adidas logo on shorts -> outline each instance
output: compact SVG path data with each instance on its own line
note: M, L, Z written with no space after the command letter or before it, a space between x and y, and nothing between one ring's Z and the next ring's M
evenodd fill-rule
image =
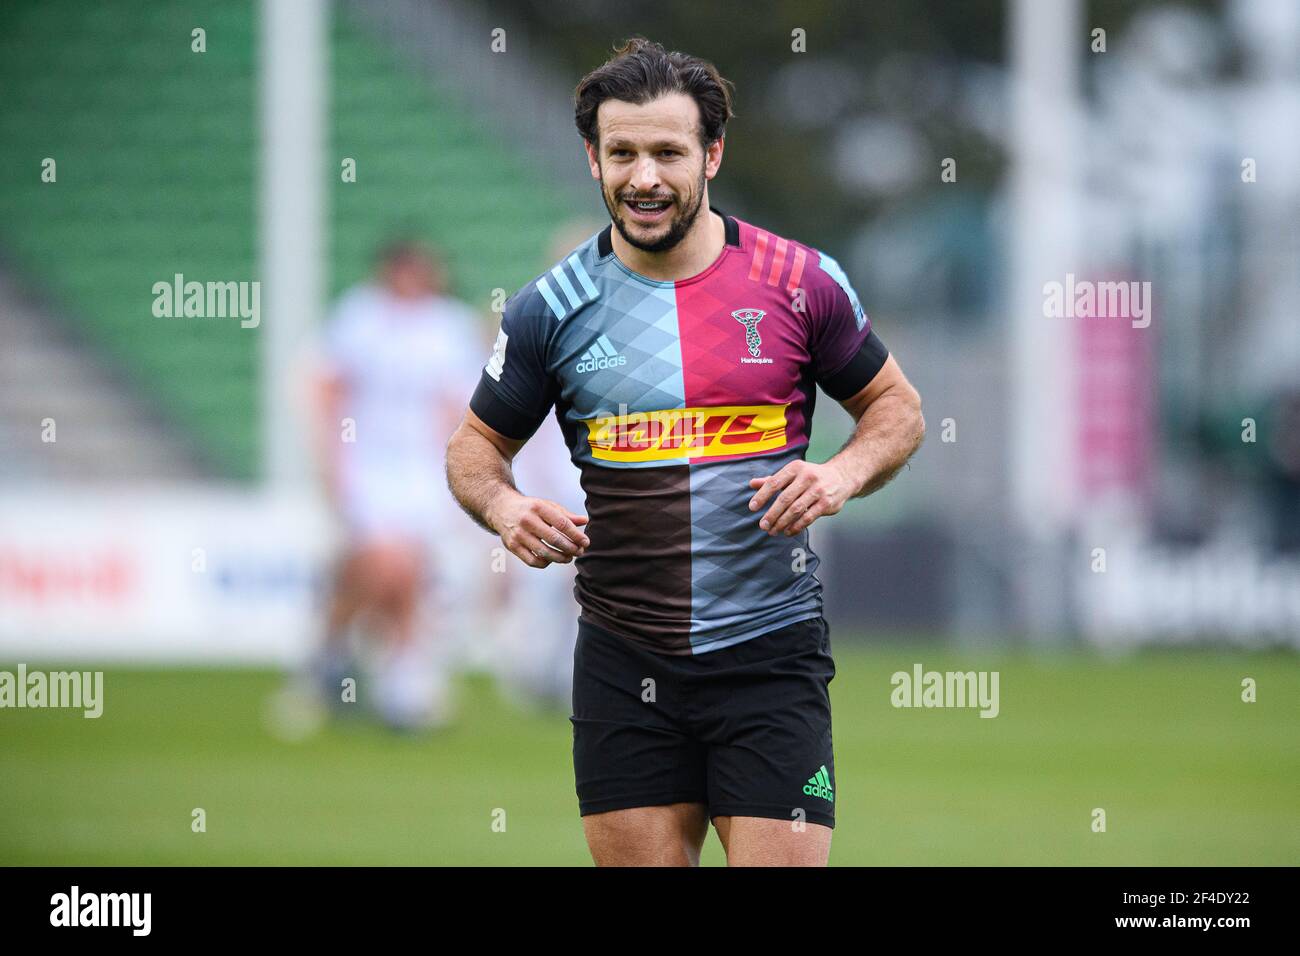
M603 333L595 340L576 365L576 372L588 372L625 365L626 357L618 353L613 345Z
M834 797L828 772L826 766L822 765L819 770L803 787L803 792L807 795L818 797L833 803Z

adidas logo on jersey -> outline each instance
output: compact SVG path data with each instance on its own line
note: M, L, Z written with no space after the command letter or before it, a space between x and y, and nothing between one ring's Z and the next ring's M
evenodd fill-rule
M828 772L823 764L818 771L803 787L803 792L807 795L818 797L833 803L834 797Z
M603 333L595 340L576 365L576 371L580 373L593 371L625 365L626 357L618 353L613 345Z

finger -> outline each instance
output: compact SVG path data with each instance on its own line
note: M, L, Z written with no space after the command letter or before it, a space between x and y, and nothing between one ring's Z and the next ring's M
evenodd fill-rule
M764 479L762 486L751 500L749 507L751 511L760 510L770 498L787 485L795 476L794 470L788 465L775 474Z
M534 513L525 516L521 523L521 528L533 535L545 546L547 550L563 554L570 558L582 554L582 549L575 543L550 524L541 515Z
M751 488L759 488L770 476L764 476L752 478L748 481Z
M509 551L524 563L533 568L542 568L548 565L549 561L540 557L521 544L516 543L507 545Z
M581 546L552 526L548 526L539 537L545 547L551 551L563 556L566 560L581 556L586 550Z
M818 518L828 513L828 505L823 499L813 502L801 516L786 531L787 536L793 536L801 533L807 528Z
M587 516L577 515L571 513L567 516L576 524L581 525L585 525L589 520Z
M551 562L553 552L548 549L533 535L519 529L516 533L512 550L528 564L533 567L544 567Z
M552 532L552 537L558 537L566 542L564 549L550 543L550 539L545 540L541 543L548 558L556 563L569 563L582 554L581 549L567 550L575 547L556 532Z
M800 477L790 483L776 499L760 521L760 527L771 534L777 534L789 521L782 523L781 519L786 515L787 511L807 490L809 483L809 478Z
M572 556L578 554L580 550L573 542L566 538L552 526L537 512L525 513L520 522L519 529L531 535L542 547L533 549L548 554L559 552Z
M804 485L802 493L798 494L788 505L779 519L771 527L772 534L789 533L789 529L811 508L819 502L823 496L814 480Z
M517 542L534 556L546 563L566 563L572 560L571 557L553 548L547 547L543 540L522 526L517 531ZM529 562L531 566L540 566Z
M549 525L562 535L575 546L574 554L578 554L590 545L590 540L570 518L564 510L557 506L545 506L541 511L541 516L547 521ZM551 540L551 536L547 535L546 540Z

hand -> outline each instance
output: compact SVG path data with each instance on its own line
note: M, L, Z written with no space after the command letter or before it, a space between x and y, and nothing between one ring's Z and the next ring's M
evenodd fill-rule
M556 502L516 494L494 509L490 522L508 550L530 567L543 568L552 563L570 563L575 557L583 555L591 540L578 527L587 523L588 517L572 514Z
M788 536L799 534L820 516L837 514L855 490L840 468L832 462L818 463L795 459L774 474L750 479L749 486L758 490L748 505L751 511L758 511L775 495L775 501L760 521L760 528L773 536L783 532Z

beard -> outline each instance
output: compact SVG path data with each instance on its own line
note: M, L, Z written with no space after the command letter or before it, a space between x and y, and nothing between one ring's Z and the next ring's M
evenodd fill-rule
M702 162L696 188L693 193L688 195L684 207L675 196L672 201L674 213L668 224L668 229L660 238L650 241L639 239L632 235L623 216L624 208L623 199L610 196L604 187L603 174L600 181L602 198L615 226L624 240L630 245L644 252L653 253L663 252L673 248L680 243L693 226L701 210L706 179Z

